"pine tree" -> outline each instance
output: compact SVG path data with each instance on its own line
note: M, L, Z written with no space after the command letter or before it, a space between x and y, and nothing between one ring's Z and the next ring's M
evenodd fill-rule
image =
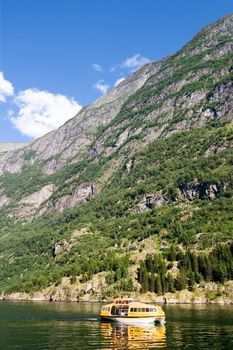
M206 269L207 271L206 262L205 256L204 254L200 254L198 257L199 272L200 272L203 277L204 280L206 280Z
M154 291L155 293L155 277L154 273L151 273L149 283L149 291L153 293Z
M177 256L177 250L174 245L171 245L168 253L168 258L166 258L170 261L175 261Z
M212 279L212 269L210 260L208 256L205 257L206 261L206 279L207 281L211 281Z
M183 262L183 266L186 272L191 270L191 263L190 258L189 251L187 251L184 257Z
M168 273L167 278L168 287L168 291L174 293L175 291L174 279L173 278L171 274L172 273Z
M199 270L197 269L199 268L198 265L198 261L197 257L195 253L191 253L190 251L190 258L192 269L192 271L196 274L194 275L198 274Z
M140 266L138 273L138 281L142 286L143 278L143 272L141 267Z
M181 290L186 289L187 285L187 279L185 273L183 269L180 269L180 271L175 282L176 291L177 290Z
M155 254L154 256L153 265L153 270L156 274L159 270L159 255Z
M151 255L147 255L146 260L146 267L148 272L152 272L153 270L153 262L152 257Z
M161 279L162 291L164 295L167 291L168 293L168 285L166 277L164 273L162 274L161 275Z
M195 282L195 273L192 271L190 271L188 275L188 280L189 290L192 291L194 290Z
M142 289L142 293L147 293L149 290L149 277L147 272L146 270L144 274L143 274Z
M162 295L162 290L161 277L160 273L158 273L155 281L155 291L157 294L158 295Z

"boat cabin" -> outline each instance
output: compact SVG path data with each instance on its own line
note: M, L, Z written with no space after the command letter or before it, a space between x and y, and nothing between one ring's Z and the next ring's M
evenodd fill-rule
M157 309L152 305L150 305L134 301L131 299L119 299L115 300L114 300L112 304L109 304L102 307L101 314L103 316L113 316L134 317L138 317L142 316L145 317L153 315L157 312Z

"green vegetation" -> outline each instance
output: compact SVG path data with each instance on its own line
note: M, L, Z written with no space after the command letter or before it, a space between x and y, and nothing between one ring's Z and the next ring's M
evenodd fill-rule
M116 290L129 289L133 284L127 268L134 263L130 258L131 252L143 251L143 240L148 237L155 237L166 244L181 244L183 250L190 249L204 250L224 241L231 240L233 231L232 174L233 155L231 148L227 147L219 153L210 153L206 159L206 152L211 148L232 143L232 126L227 124L222 126L189 131L174 135L166 140L157 140L148 147L134 156L135 164L129 174L126 169L125 162L121 165L99 194L91 201L86 204L60 214L52 212L27 223L7 219L7 209L2 209L0 233L0 252L1 258L0 287L1 291L35 291L57 282L64 276L83 276L81 280L85 281L98 272L109 271L107 282L116 286ZM67 167L51 177L60 179L59 192L65 193L66 185L62 179L71 176L71 170L80 172L81 180L92 178L94 169L100 169L96 176L103 173L111 159L108 157L101 160L100 164L93 164ZM80 237L68 252L54 258L53 251L55 243L69 238L73 231L86 226L91 233ZM187 284L188 277L183 278L179 277L175 282L168 272L166 279L161 275L152 277L152 282L148 279L148 288L152 289L151 285L157 285L158 294L164 290L164 283L170 285L169 290L178 289ZM137 205L147 193L160 193L166 200L167 204L159 208L155 206L142 213L133 212ZM180 191L189 187L200 188L192 201L182 196L178 201ZM213 197L207 197L209 186L216 186L217 191ZM14 183L13 175L7 175L12 177L11 187ZM181 259L180 263L181 272L183 268ZM22 179L22 172L18 177ZM206 277L202 274L204 281Z
M173 292L185 289L187 288L192 291L197 284L210 281L223 283L222 282L233 279L233 244L218 244L209 254L201 252L197 252L188 250L185 252L179 249L179 246L171 245L170 248L163 252L162 254L148 255L145 261L141 262L138 272L138 280L141 285L141 290L144 294L149 291L161 295L167 292ZM175 266L175 277L173 270Z
M4 192L7 196L16 200L21 198L41 188L41 184L42 185L47 183L47 177L42 174L42 171L39 166L30 165L26 167L17 175L8 172L1 176L1 183L3 188L5 189Z
M164 123L164 113L159 113L159 116L153 121L146 121L145 117L154 111L158 111L167 100L176 99L183 96L188 96L197 91L209 91L206 95L206 99L201 106L204 110L210 107L217 107L219 101L215 101L212 105L208 106L210 97L217 88L222 85L226 85L233 81L233 74L225 71L224 76L220 73L227 68L230 69L232 62L232 54L230 53L217 59L202 60L206 55L214 53L215 48L211 48L191 57L180 57L175 59L176 69L171 70L168 62L172 61L174 66L173 57L169 58L162 66L160 71L150 78L145 85L129 98L116 118L110 122L109 127L118 127L111 131L111 136L106 139L105 146L114 146L118 137L123 131L129 127L133 130L143 126L144 130L151 127L151 123L161 127ZM183 120L187 120L188 113L188 109L184 109L180 107L175 110L173 117L169 122L166 129L171 131L177 123ZM179 87L174 91L174 84L178 83L187 78L187 82ZM157 78L164 69L164 78ZM102 129L102 133L97 134L99 139L106 129ZM203 70L209 71L203 75ZM168 65L167 70L165 67Z
M43 174L44 161L38 162L36 152L29 149L23 152L22 158L27 164L19 174L4 173L0 178L1 195L6 195L12 202L0 209L0 293L9 293L15 291L35 292L53 284L58 285L65 275L73 285L79 280L86 282L96 274L106 271L107 294L111 288L116 292L130 291L135 288L135 277L141 285L141 292L153 291L159 295L167 291L175 292L184 288L194 289L196 285L209 281L222 282L232 277L233 187L233 134L232 117L224 114L224 107L231 98L221 98L221 89L232 84L232 53L225 52L217 57L215 53L233 38L227 35L220 35L215 45L211 45L203 32L178 53L164 60L156 73L134 94L128 99L119 113L109 124L98 128L92 147L98 145L106 149L103 154L92 156L88 155L75 162L76 153L69 164L51 176ZM46 203L48 207L44 214L31 220L21 220L16 216L21 199L50 183L56 185L56 190ZM54 205L60 197L73 194L77 186L87 182L96 183L99 190L98 194L86 203L60 213L54 211ZM55 244L68 242L69 249L55 255ZM130 135L121 146L117 146L119 136L129 127ZM146 255L145 241L151 239L151 248L155 253ZM209 109L214 114L209 118L203 120L203 113ZM191 96L201 92L203 96L194 103ZM73 237L74 231L85 229L86 234ZM140 267L136 273L135 267L141 254ZM210 300L218 295L214 292L207 295ZM178 128L183 121L186 128ZM54 159L59 161L60 154Z

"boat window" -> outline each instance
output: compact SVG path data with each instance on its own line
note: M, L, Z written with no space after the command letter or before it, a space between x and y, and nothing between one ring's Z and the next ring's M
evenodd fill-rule
M142 313L149 312L154 312L157 310L154 308L132 308L131 307L130 312L144 312Z
M110 311L110 307L104 307L103 306L102 311Z

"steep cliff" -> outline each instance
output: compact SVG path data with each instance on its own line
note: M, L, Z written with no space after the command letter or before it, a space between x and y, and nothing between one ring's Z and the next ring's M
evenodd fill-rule
M78 278L79 283L86 283L98 273L106 272L101 288L110 292L113 287L120 290L139 290L141 284L137 272L141 261L149 254L160 253L164 256L166 268L165 279L172 270L166 255L171 244L177 246L183 252L188 248L197 252L210 251L217 245L226 241L228 245L232 239L233 156L232 152L233 88L233 15L229 15L201 31L179 52L160 61L148 64L138 70L113 89L108 94L82 110L60 128L21 148L8 150L0 147L0 259L2 267L0 274L0 290L5 291L35 291L56 284L65 276ZM226 261L223 281L230 279ZM54 249L59 246L67 248L54 255ZM86 235L73 235L76 231L84 230ZM150 238L150 250L145 244ZM211 272L212 279L217 281L215 274ZM199 271L203 281L207 277ZM190 283L191 277L187 275L186 282ZM197 284L202 280L195 279Z

